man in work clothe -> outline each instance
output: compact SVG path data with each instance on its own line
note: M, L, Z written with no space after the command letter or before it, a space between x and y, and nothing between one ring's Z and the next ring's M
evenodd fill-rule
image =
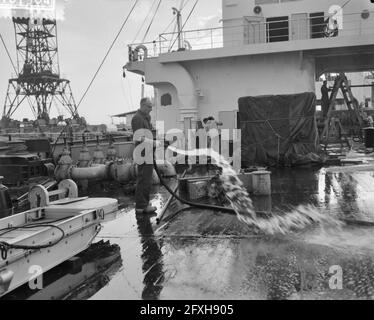
M138 164L138 168L136 188L135 196L136 206L136 214L150 214L155 212L157 208L150 205L150 193L152 185L153 164L143 163L145 164ZM134 139L138 139L135 142L135 147L144 142L147 143L152 143L152 147L155 142L151 140L143 135L140 135L140 137L135 138L135 132L141 129L146 129L152 131L153 127L152 127L150 114L152 110L153 104L149 98L143 98L140 102L140 108L135 115L132 120L131 124L134 135Z
M328 112L329 108L329 103L330 99L329 96L329 92L331 91L327 86L327 82L326 79L323 83L323 85L321 88L321 95L322 93L321 103L323 118L326 119L327 117Z

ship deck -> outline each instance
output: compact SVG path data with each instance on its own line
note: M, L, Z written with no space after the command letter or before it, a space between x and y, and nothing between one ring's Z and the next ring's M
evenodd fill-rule
M326 173L326 168L275 169L272 173L272 197L253 197L254 207L260 212L274 209L287 211L293 206L312 204L327 214L336 215L348 222L341 230L323 229L315 225L297 233L272 236L261 234L239 221L236 216L207 210L193 209L185 211L158 225L155 217L135 215L132 196L125 195L124 190L98 186L97 191L92 190L90 196L116 197L126 207L115 220L106 223L95 241L99 244L103 240L119 250L113 250L122 262L108 273L102 269L97 274L106 274L105 284L95 286L86 284L83 293L80 285L79 294L74 295L74 290L69 290L69 299L202 299L368 299L374 296L374 228L374 176L372 171L344 170L347 172ZM154 188L152 203L161 209L169 196L164 188ZM342 289L334 290L329 280L340 267L342 271ZM5 298L10 299L25 298L25 290L18 291ZM62 292L49 293L54 299L63 298ZM99 263L100 258L93 253L91 262ZM40 293L29 293L28 298L40 297Z

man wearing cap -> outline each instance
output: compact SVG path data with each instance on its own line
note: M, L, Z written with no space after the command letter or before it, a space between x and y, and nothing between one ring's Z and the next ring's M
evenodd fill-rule
M136 205L136 214L151 214L155 212L157 208L150 205L150 193L152 185L153 164L147 163L142 164L138 164L137 180L136 187L135 197ZM151 122L151 118L150 114L152 110L153 104L149 98L142 98L140 102L140 108L135 115L132 120L131 124L134 135L135 148L142 143L150 143L154 144L155 142L146 137L140 130L143 129L147 130L151 132L153 128ZM134 134L138 131L139 134Z

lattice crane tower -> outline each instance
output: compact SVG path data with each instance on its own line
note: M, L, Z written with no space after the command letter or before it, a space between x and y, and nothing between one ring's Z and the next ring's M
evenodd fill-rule
M56 20L27 18L13 18L15 32L17 55L17 77L9 79L9 83L3 111L3 120L9 120L18 108L28 103L37 120L43 119L48 123L49 121L51 108L61 106L68 111L70 116L76 119L79 118L75 101L71 89L69 80L60 78L60 74L58 54L57 33Z

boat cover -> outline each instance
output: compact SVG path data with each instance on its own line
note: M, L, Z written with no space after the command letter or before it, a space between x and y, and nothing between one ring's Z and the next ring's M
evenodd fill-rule
M243 166L256 165L286 165L286 166L320 162L318 154L319 144L318 133L315 115L316 109L316 98L315 94L311 92L306 93L287 95L279 95L248 97L243 97L239 99L239 120L242 136L242 162Z

